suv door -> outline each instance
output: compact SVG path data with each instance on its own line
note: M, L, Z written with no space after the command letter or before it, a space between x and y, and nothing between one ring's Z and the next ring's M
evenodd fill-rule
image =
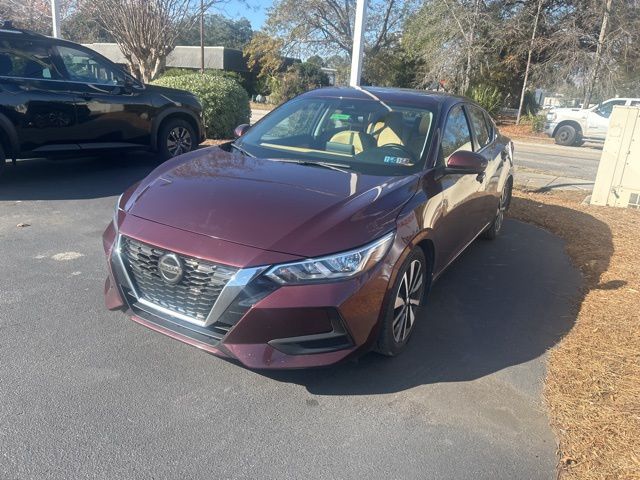
M594 138L604 139L607 133L609 124L609 117L610 117L614 106L619 105L625 105L627 100L621 99L613 99L605 102L589 112L587 119L587 127L586 136Z
M82 148L100 148L121 147L150 144L152 105L147 105L147 100L144 94L144 87L125 73L114 64L89 49L64 43L55 45L59 64L68 79L68 89L76 98L78 129L77 140Z
M19 152L48 152L74 150L79 148L75 141L75 128L76 124L75 99L68 91L60 73L53 61L49 45L44 41L23 38L22 34L17 34L12 38L0 38L0 90L1 100L0 111L8 118L16 130Z

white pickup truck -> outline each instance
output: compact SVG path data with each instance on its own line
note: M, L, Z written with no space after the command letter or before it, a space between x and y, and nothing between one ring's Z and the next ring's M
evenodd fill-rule
M604 141L608 130L609 118L615 105L640 106L640 98L615 98L607 100L596 106L588 109L574 108L553 108L547 114L545 126L545 133L555 139L556 144L568 146L579 146L587 140L592 141Z

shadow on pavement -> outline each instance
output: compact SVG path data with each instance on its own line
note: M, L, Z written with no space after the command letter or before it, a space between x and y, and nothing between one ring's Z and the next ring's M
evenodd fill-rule
M15 166L7 163L5 171L0 176L0 200L24 201L31 200L70 200L100 198L118 195L131 185L143 178L155 168L159 163L152 154L145 152L111 152L101 156L52 160L42 159L19 160Z
M477 241L459 258L434 286L407 350L395 358L386 358L374 353L367 354L358 361L324 369L300 371L262 371L258 373L279 381L301 384L314 394L327 395L355 395L393 393L424 384L469 381L536 359L555 345L573 327L583 291L583 278L564 252L564 241L538 227L508 219L502 235L495 242ZM512 382L531 395L539 396L546 365L540 361L530 368L523 368L511 373ZM605 224L586 214L571 210L572 215L585 217L601 235L600 255L608 261L602 263L600 272L605 271L613 251L610 229ZM546 209L570 209L546 205ZM619 285L607 284L602 288L614 288ZM519 198L519 202L537 203Z

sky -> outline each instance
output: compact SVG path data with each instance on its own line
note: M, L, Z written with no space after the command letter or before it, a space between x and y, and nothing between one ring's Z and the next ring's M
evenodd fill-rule
M251 23L253 31L261 29L266 18L267 8L271 6L272 0L229 0L215 5L212 10L216 10L223 15L233 19L238 19L244 17L248 19Z

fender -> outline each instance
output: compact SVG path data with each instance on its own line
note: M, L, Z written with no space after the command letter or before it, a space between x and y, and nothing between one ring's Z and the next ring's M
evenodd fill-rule
M6 134L7 139L9 143L8 147L9 151L5 152L7 157L15 159L20 151L18 137L17 132L13 124L9 118L5 114L0 113L0 130Z
M170 116L175 114L182 115L186 115L192 118L192 119L198 127L198 131L196 133L199 140L202 136L202 123L198 116L188 109L175 107L169 107L161 112L152 120L151 133L151 138L150 143L152 150L157 150L157 139L158 131L163 120Z

